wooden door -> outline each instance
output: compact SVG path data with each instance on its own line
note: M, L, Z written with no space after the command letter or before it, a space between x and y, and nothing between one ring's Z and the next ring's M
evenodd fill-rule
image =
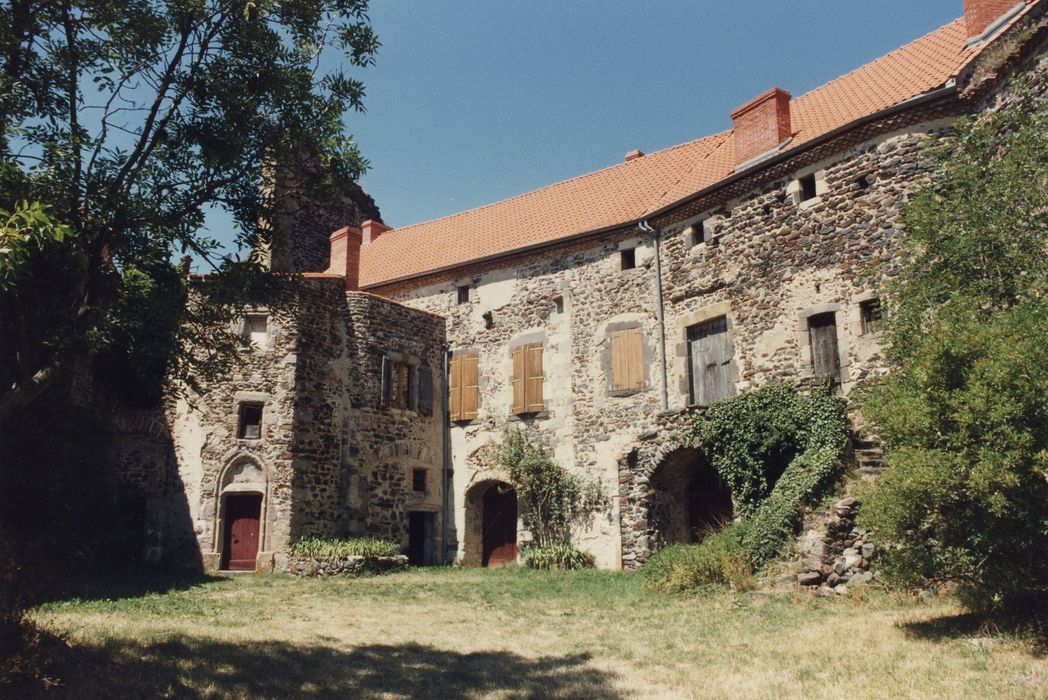
M517 556L517 499L515 490L504 486L493 485L484 493L482 505L482 519L483 523L482 540L482 565L494 567L516 562Z
M726 316L688 328L692 404L706 406L734 395L735 391L732 368L734 349L729 335Z
M230 570L255 570L259 546L261 494L231 494L226 496L223 556L223 568Z
M809 317L809 327L813 372L818 377L830 377L834 383L840 383L840 366L837 329L835 321L835 314L831 312L816 315Z
M413 566L427 566L435 564L435 545L434 541L435 531L435 514L430 512L417 512L413 511L408 513L408 561Z

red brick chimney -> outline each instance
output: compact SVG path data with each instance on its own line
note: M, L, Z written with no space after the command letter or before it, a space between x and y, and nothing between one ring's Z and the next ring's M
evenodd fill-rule
M356 290L359 285L359 267L362 236L361 230L354 227L347 226L332 233L330 237L330 264L324 274L337 275L345 278L345 290Z
M642 157L646 154L639 149L634 149L626 153L625 158L625 163Z
M362 237L362 245L367 246L382 234L391 230L391 227L387 226L380 221L370 219L361 223Z
M790 106L791 94L777 87L762 94L733 111L731 115L733 122L736 160L736 164L740 165L777 148L792 135Z
M979 36L999 19L1011 10L1024 3L1016 0L965 0L964 7L968 38L971 39Z

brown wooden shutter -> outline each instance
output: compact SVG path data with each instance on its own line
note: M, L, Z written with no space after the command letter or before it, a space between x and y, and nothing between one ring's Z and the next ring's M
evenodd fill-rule
M418 386L418 397L417 401L419 413L424 416L431 416L433 412L433 377L429 367L424 366L417 368Z
M837 332L834 313L825 313L809 317L809 327L813 369L816 376L829 376L835 382L840 382L840 365Z
M643 345L643 335L640 328L633 328L626 331L626 343L628 374L628 388L640 388L646 386Z
M513 394L512 401L512 412L518 415L526 412L525 388L526 378L526 346L521 346L512 351L513 366L512 385Z
M463 387L462 378L462 369L464 357L460 355L452 355L450 362L449 393L449 413L451 422L463 420L462 413L462 391Z
M543 344L526 345L527 356L526 393L526 412L532 413L544 411L543 388Z
M387 407L392 404L393 392L393 363L391 359L387 357L382 357L381 366L381 376L380 403L382 407Z
M620 391L628 388L629 375L628 368L628 352L627 331L614 331L611 335L611 391Z
M460 414L462 420L472 420L478 417L479 403L479 356L475 352L461 357L461 393L461 409Z

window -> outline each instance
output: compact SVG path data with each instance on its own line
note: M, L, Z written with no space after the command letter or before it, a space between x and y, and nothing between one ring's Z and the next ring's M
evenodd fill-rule
M840 382L840 367L837 332L835 313L829 312L814 315L808 318L808 322L812 361L812 368L816 377L830 377L834 383Z
M472 420L477 418L479 405L479 395L478 354L474 352L453 354L450 364L449 399L450 407L450 421L455 422Z
M460 305L469 303L470 299L470 287L468 285L457 287L457 303Z
M621 270L635 269L636 265L636 260L635 249L631 248L620 251L621 263Z
M241 337L244 343L256 348L263 348L267 347L268 337L268 316L264 314L249 314L244 317L243 328Z
M814 173L809 175L799 178L801 202L813 199L817 196L816 178Z
M412 470L412 491L418 493L424 493L427 489L428 470L424 468L416 468Z
M611 341L611 391L616 392L633 390L647 386L644 358L643 335L640 328L630 328L612 332L610 337Z
M687 328L687 334L689 365L690 400L693 405L706 406L735 395L735 384L731 365L734 352L734 347L728 332L727 317L721 317Z
M543 343L533 343L516 347L512 352L513 364L513 374L512 381L513 395L512 412L517 415L536 413L544 410L543 389Z
M242 403L239 409L238 438L243 439L261 439L261 431L262 413L263 405L256 403Z
M860 302L860 310L862 334L867 335L880 332L882 324L882 310L878 299L872 299Z
M415 393L413 390L414 368L405 361L384 357L382 365L382 406L403 409L414 408Z

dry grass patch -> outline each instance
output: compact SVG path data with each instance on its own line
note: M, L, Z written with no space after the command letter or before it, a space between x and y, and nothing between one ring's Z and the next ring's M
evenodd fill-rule
M888 697L939 698L976 694L999 699L1048 696L1048 664L1026 640L959 628L948 622L960 612L943 600L922 604L877 593L860 600L830 600L751 593L717 593L681 599L644 591L637 576L599 571L547 572L508 570L424 570L368 579L301 579L282 576L242 576L208 581L179 591L50 603L35 610L36 620L68 638L72 649L60 668L66 684L53 697L439 697L443 698L612 697L776 698L804 696L861 698Z

